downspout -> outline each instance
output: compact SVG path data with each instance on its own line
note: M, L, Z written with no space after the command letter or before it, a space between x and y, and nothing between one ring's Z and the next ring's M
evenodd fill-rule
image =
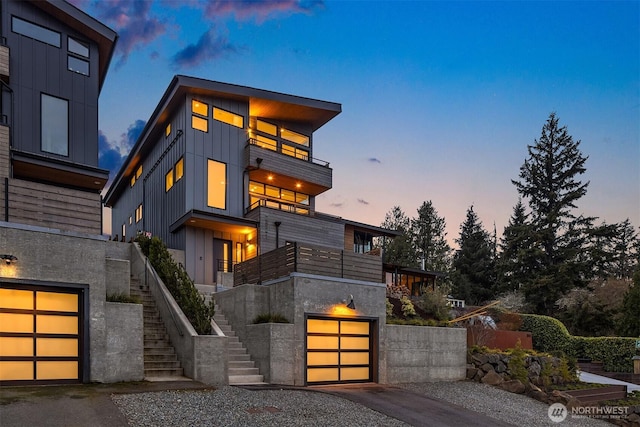
M281 224L281 221L277 221L273 224L275 224L276 230L276 249L280 248L279 247L279 228Z

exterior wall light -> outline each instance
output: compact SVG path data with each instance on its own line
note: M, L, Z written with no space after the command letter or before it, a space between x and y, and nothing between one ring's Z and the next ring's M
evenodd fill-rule
M11 254L2 254L1 256L0 254L0 259L5 261L4 262L8 265L9 265L12 263L17 261L18 259L17 257Z
M346 307L350 309L355 310L355 307L353 295L349 295L349 300L347 304L346 303Z

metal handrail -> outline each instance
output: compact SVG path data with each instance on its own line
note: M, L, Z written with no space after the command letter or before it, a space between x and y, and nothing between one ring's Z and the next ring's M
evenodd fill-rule
M159 288L159 291L162 295L165 302L167 306L173 322L177 329L180 336L184 336L182 329L178 324L175 318L173 311L165 293L160 289L159 284L161 280L158 276L153 267L149 268L149 262L148 257L145 256L145 281L147 281L147 277L146 275L149 270L153 273ZM147 284L148 287L148 283Z
M287 212L304 215L311 215L311 209L309 205L302 204L283 201L280 199L274 198L267 196L261 197L247 208L247 213L254 209L258 207L268 207L267 202L278 204L278 209ZM288 207L288 209L283 209L282 206ZM257 195L253 194L253 196L258 197ZM308 212L300 212L300 210Z
M306 156L306 159L302 159L298 157L287 154L283 152L281 147L275 146L266 143L262 141L260 141L255 138L249 138L247 142L248 145L253 145L263 149L276 152L287 156L301 161L310 162L325 167L329 167L330 163L326 161L316 158L310 156ZM261 145L267 145L274 148L269 148L261 147Z

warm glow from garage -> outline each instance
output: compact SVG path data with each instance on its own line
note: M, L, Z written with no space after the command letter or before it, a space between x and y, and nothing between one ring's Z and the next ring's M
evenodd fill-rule
M355 316L357 313L357 311L349 308L344 304L342 303L340 304L336 304L330 307L328 314L334 315L337 316Z

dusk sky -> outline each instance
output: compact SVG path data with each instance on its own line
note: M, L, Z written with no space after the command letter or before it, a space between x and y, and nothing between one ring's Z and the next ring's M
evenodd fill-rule
M566 2L295 1L90 1L76 0L72 3L117 31L120 39L100 96L101 166L116 172L175 73L341 103L343 112L314 134L314 157L331 162L334 188L317 198L316 207L319 211L378 226L393 206L398 205L412 218L423 201L430 200L446 221L449 241L457 238L468 207L473 204L486 230L502 232L519 197L510 179L516 179L527 154L527 145L534 144L550 112L555 112L588 158L583 181L591 181L586 196L578 201L577 211L610 223L629 218L634 226L640 226L640 1Z

